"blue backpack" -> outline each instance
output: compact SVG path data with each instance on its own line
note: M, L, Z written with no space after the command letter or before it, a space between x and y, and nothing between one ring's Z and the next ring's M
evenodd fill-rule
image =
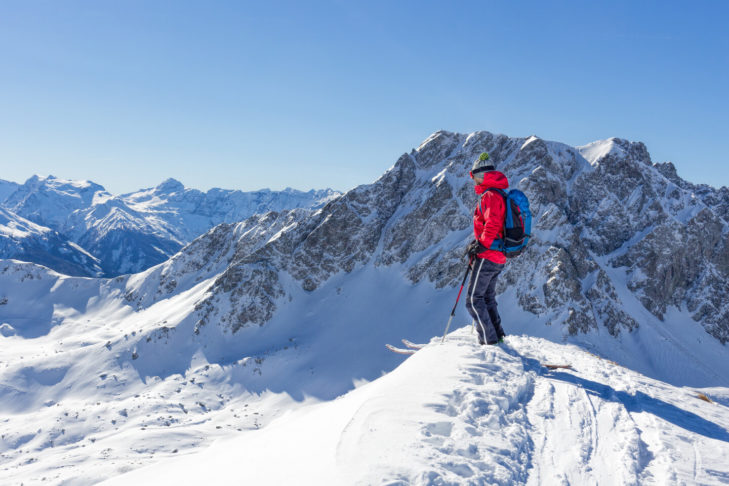
M503 233L505 238L495 240L489 249L503 252L507 258L512 258L521 254L525 249L530 237L532 216L530 211L528 198L523 192L517 189L513 189L507 192L501 189L491 188L487 190L496 191L504 197L506 209Z

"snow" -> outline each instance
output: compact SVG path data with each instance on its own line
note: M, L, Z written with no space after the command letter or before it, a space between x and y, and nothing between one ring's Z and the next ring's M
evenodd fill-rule
M593 166L599 163L600 160L611 153L617 153L623 151L615 143L615 139L611 138L609 139L596 141L583 146L576 147L580 154Z
M525 140L520 149L523 150L531 143L539 139L537 136L533 135L531 136L530 136Z
M67 241L68 245L84 255L91 260L95 260L98 264L99 263L98 259L89 253L87 251L77 244L71 241Z
M10 181L0 180L0 203L4 202L19 186L19 184Z
M43 235L52 231L50 229L36 224L28 220L10 212L0 207L0 236L16 239L26 238L33 235Z
M103 483L109 486L129 484L356 484L605 484L609 477L616 484L722 483L729 475L729 417L723 404L702 402L694 390L669 386L597 357L577 347L526 336L510 336L505 347L479 347L467 326L450 335L444 346L436 339L392 372L337 399L302 407L272 422L268 427L217 442L200 453L164 461ZM549 371L539 363L572 364L572 370Z
M685 329L679 310L664 323L650 321L634 307L641 328L618 339L585 334L568 340L559 326L548 326L516 306L509 292L499 297L510 346L479 348L468 325L450 335L444 345L438 344L456 293L452 288L437 290L430 284L403 285L402 267L366 267L335 275L313 293L282 274L283 283L292 297L265 326L247 328L231 336L206 325L195 338L192 310L221 270L183 275L170 297L141 304L126 301L125 295L156 293L160 276L186 264L174 260L137 275L109 280L64 277L33 265L14 262L1 274L0 317L0 483L33 484L45 477L48 484L85 485L108 479L110 484L364 484L383 482L421 484L603 484L607 477L618 483L718 483L729 474L729 427L726 349L707 336L698 353L680 342L701 334L699 327ZM401 337L432 343L408 358L386 351L384 343L400 344ZM546 371L538 363L572 364L573 370ZM453 324L462 326L470 321L460 304ZM717 403L710 404L695 398L701 390Z

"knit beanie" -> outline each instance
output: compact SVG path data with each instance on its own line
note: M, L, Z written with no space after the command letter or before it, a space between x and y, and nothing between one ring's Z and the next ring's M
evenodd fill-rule
M495 166L489 161L490 157L487 152L483 152L474 162L471 170L471 174L475 175L476 173L491 171L495 170Z

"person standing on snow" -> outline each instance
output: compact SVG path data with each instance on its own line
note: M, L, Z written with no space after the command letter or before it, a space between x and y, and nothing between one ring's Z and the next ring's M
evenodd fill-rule
M471 259L472 271L466 301L466 307L476 323L479 344L493 345L503 341L505 334L502 328L497 306L495 289L498 276L504 268L506 257L501 251L490 249L494 241L503 238L503 230L506 210L504 197L496 189L506 190L509 185L505 174L495 170L495 166L490 163L488 153L483 152L473 164L470 174L475 184L475 191L479 198L479 204L475 210L473 218L475 238L468 246L467 253Z

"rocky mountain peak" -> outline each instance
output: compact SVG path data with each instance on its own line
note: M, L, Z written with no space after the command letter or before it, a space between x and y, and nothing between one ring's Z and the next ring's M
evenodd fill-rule
M155 187L155 193L168 194L180 192L184 192L185 186L179 181L173 178L168 178L157 186Z
M722 283L729 275L727 225L716 207L702 201L722 200L720 191L707 189L700 200L689 185L678 185L653 165L645 144L614 138L576 148L535 137L512 138L483 131L467 134L439 131L427 138L419 147L401 157L377 182L355 188L294 224L283 224L291 216L283 213L275 217L276 238L235 253L223 278L213 287L208 303L201 305L201 322L232 322L235 331L252 324L264 325L286 298L285 273L309 293L317 290L335 274L369 266L397 268L414 285L428 281L437 288L455 285L463 268L462 249L472 237L471 214L476 198L468 173L471 163L483 150L489 152L496 166L508 176L513 187L521 188L530 198L534 215L532 244L525 254L509 262L498 290L513 296L514 304L533 314L535 320L561 326L567 334L587 333L603 329L615 336L639 328L634 301L662 320L669 307L688 310L687 317L702 323L707 331L722 342L729 340L729 292ZM211 304L223 298L230 300L229 313L221 316L220 307ZM700 288L707 297L698 298L694 289ZM700 236L704 231L714 237Z

